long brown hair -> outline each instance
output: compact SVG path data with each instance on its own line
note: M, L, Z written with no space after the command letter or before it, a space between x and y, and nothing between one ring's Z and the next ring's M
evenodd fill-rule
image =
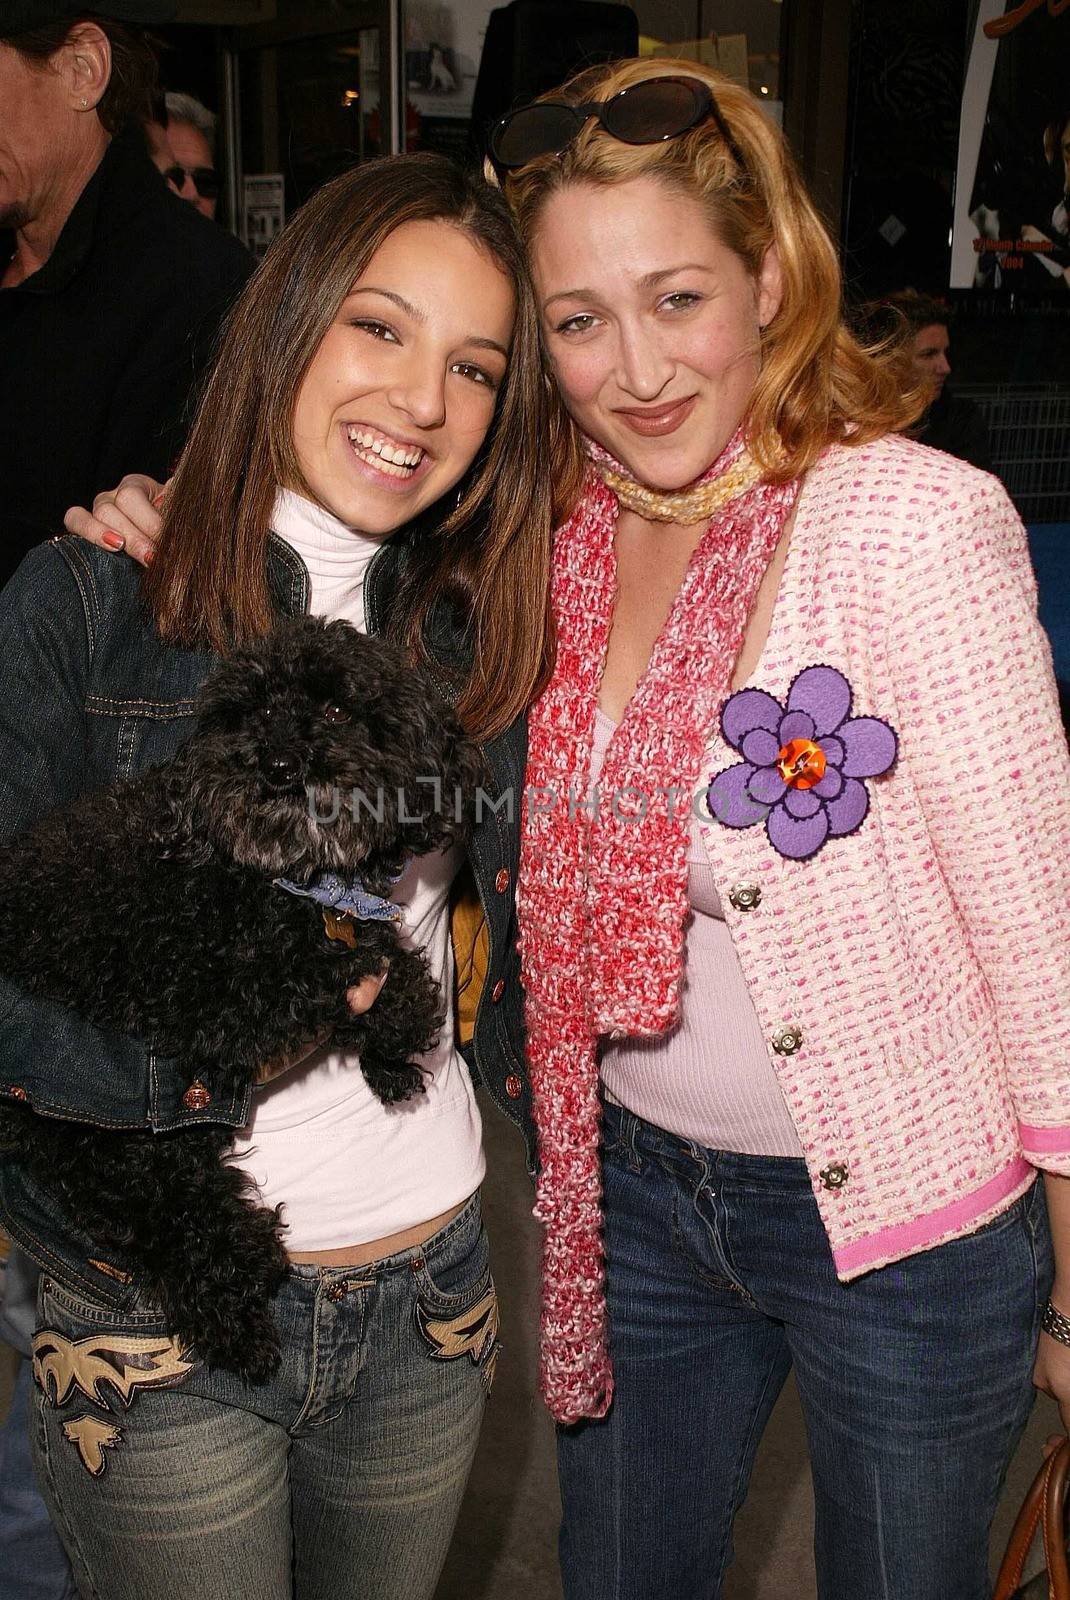
M588 69L541 98L579 104L604 101L622 89L657 76L686 76L707 83L747 167L742 173L711 118L681 136L657 144L630 146L618 141L592 120L562 153L539 157L503 179L503 187L529 250L547 198L572 182L606 186L649 175L669 184L703 204L719 239L735 252L755 279L769 246L777 246L783 277L783 295L777 314L762 331L761 366L745 422L750 449L774 479L788 479L804 471L828 443L861 444L912 423L925 404L919 393L902 394L897 366L861 346L843 324L841 275L835 248L807 193L784 138L754 97L718 72L689 61L636 59ZM585 462L562 404L551 422L552 436L568 464L559 475L559 514L568 510L581 490Z
M521 247L502 196L443 156L416 154L373 161L332 180L308 200L267 254L232 311L167 501L157 556L145 580L145 593L159 632L169 641L224 653L268 631L274 620L267 579L267 538L277 485L303 483L293 444L292 416L297 393L317 349L355 281L393 230L406 222L445 220L465 231L508 275L516 287L517 314L509 365L488 436L448 513L433 527L425 513L422 536L410 538L404 603L391 620L417 662L427 662L430 614L445 597L461 608L472 644L471 660L459 685L458 710L467 727L483 740L503 730L519 715L545 682L552 657L548 602L552 517L546 407L535 304Z

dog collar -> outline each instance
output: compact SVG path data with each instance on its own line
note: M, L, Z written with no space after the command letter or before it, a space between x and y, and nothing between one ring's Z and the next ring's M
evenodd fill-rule
M304 887L282 877L273 880L274 885L294 895L310 898L325 909L329 909L338 917L346 916L363 921L401 923L402 908L386 898L369 893L357 876L347 881L338 874L326 872L320 874Z

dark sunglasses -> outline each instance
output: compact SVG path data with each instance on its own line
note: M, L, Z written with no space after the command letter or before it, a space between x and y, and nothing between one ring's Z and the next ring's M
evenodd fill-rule
M187 168L177 164L164 169L163 176L180 191L188 174L201 198L212 199L218 198L221 188L219 177L215 169L208 167Z
M490 137L490 154L501 168L514 170L541 156L564 151L591 118L596 118L611 136L629 145L655 144L680 136L709 116L714 122L726 146L743 173L748 168L709 87L697 78L664 76L652 78L623 89L605 102L574 105L561 101L544 101L520 108L498 121Z

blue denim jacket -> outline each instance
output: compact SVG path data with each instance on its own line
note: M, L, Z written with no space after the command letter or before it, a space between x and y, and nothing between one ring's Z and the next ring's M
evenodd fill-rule
M15 836L56 805L167 760L191 733L195 697L214 657L161 643L140 601L140 568L75 539L61 538L32 550L0 596L0 838ZM203 1121L242 1127L249 1115L250 1092L214 1098L209 1107L189 1110L182 1101L190 1082L181 1062L158 1057L145 1040L103 1033L64 1006L32 998L0 977L0 1092L42 1113L112 1128L176 1129ZM523 1062L514 890L519 856L518 810L526 753L526 728L521 721L484 747L493 790L505 801L486 807L467 848L489 931L489 964L471 1045L465 1052L473 1072L525 1135L530 1167L534 1164L529 1088ZM0 1157L0 1223L32 1258L64 1284L122 1310L134 1302L140 1286L123 1263L107 1260L61 1205L12 1162ZM279 613L293 616L308 610L308 573L293 550L272 534L269 553L271 590ZM381 631L406 557L404 534L386 543L367 571L365 594L370 628ZM447 666L464 648L463 634L444 617L436 619L432 644ZM63 937L63 905L42 906L40 912Z

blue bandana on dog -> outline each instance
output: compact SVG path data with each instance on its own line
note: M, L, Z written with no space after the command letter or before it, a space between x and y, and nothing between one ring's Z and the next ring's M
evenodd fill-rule
M320 874L305 887L283 878L273 880L274 884L292 894L313 899L318 904L333 911L339 917L347 915L362 921L401 922L403 910L394 902L367 892L359 878L355 877L348 882L338 874L326 872Z

